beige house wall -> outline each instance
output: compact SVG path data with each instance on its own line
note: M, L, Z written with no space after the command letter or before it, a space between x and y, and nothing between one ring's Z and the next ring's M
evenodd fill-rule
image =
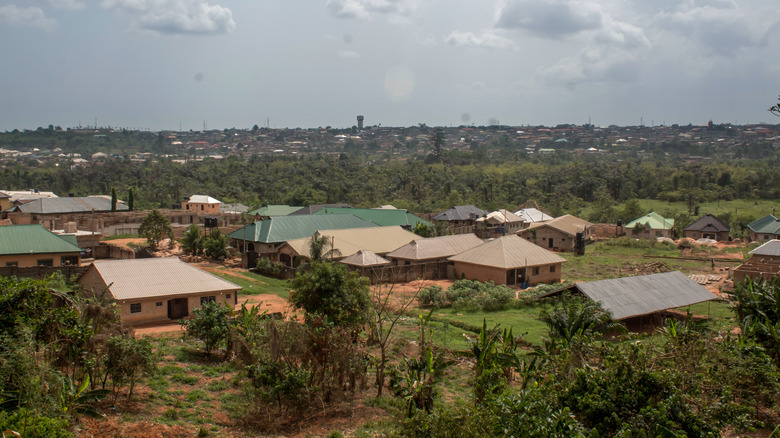
M457 279L463 278L485 282L492 281L496 284L506 284L507 276L507 270L501 268L491 267L455 261L454 263ZM543 283L556 283L561 281L561 273L562 263L555 263L557 264L542 265L534 267L528 267L526 270L526 282L532 285ZM534 273L534 268L538 268L538 273ZM521 267L515 269L525 269Z
M63 265L62 261L62 257L79 257L79 253L57 253L55 254L25 254L0 256L0 266L6 266L15 264L19 267L33 267L38 266L38 261L41 260L52 259L52 266L59 267Z
M119 310L121 320L126 323L134 324L168 320L168 300L180 298L186 298L189 315L192 315L192 309L201 307L200 301L201 297L214 296L216 302L232 307L237 303L237 291L220 291L188 295L164 296L138 299L114 300ZM83 288L85 294L90 295L100 294L108 287L102 277L98 274L97 270L93 268L80 277L78 282ZM141 303L141 313L131 313L131 304Z
M767 233L756 233L750 229L749 234L750 240L756 242L764 242L775 239L780 239L780 235L771 234Z
M631 238L642 239L655 239L661 237L672 238L672 230L670 229L665 230L661 229L645 229L643 232L635 233L633 228L626 228L626 236Z
M524 238L545 249L561 251L574 251L575 247L575 238L557 230L546 226L543 226L532 229L528 229L521 231L519 235ZM552 239L553 244L550 246L550 239ZM536 238L534 241L534 230ZM586 233L586 239L589 237Z
M689 238L696 240L703 238L710 238L717 241L729 241L729 233L724 231L716 233L712 232L690 231L684 231L684 237Z
M220 204L214 203L196 203L185 201L183 201L181 205L182 205L182 210L203 214L218 213L220 212Z

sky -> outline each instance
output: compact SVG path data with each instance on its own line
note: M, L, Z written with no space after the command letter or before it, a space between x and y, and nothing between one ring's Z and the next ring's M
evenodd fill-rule
M0 0L0 131L52 125L66 127L94 125L154 130L187 130L264 127L281 128L351 127L362 114L366 125L398 126L521 125L593 124L598 126L724 123L780 123L766 110L777 102L780 91L780 10L772 0L121 0Z

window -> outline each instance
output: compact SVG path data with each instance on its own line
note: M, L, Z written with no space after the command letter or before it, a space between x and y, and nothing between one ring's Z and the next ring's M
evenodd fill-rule
M231 298L231 294L226 294L226 299L230 299Z
M10 261L5 263L5 266L9 267L14 266L18 266L18 261Z
M208 302L214 302L216 301L216 297L214 296L206 296L200 298L200 302L201 306Z
M202 205L200 206L202 211L204 210L204 205Z
M550 268L550 272L552 273L556 272L556 266L554 265L553 264Z
M539 275L539 267L534 267L533 270L533 275Z
M130 306L130 313L140 313L141 311L141 303L131 303Z
M50 259L41 259L37 260L37 265L40 266L53 266L53 259L49 258Z
M163 306L163 302L156 302L155 305L157 307L161 307Z
M188 203L186 206L186 210L189 210L190 209L190 205Z

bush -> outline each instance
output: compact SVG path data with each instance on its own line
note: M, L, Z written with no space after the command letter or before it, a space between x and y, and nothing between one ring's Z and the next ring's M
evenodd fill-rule
M446 296L442 287L437 285L431 285L420 290L417 299L420 305L424 307L429 307L438 308L445 307L446 303Z
M19 433L22 437L29 438L71 438L74 436L68 431L69 425L67 419L45 417L28 411L24 408L13 412L4 412L0 411L0 432L10 430ZM13 436L13 434L8 434L8 436Z
M284 270L284 264L280 262L276 261L271 261L269 258L263 257L258 259L256 267L257 272L264 275L276 278L280 278Z
M454 308L459 310L474 311L484 310L487 311L495 311L504 309L511 303L515 296L515 292L504 285L496 285L491 281L484 283L472 280L458 280L446 291L446 302Z
M210 355L214 349L226 343L230 333L228 317L232 313L232 309L214 301L205 302L200 308L193 309L194 317L191 319L182 321L181 324L185 327L187 335L203 341L205 344L206 352Z

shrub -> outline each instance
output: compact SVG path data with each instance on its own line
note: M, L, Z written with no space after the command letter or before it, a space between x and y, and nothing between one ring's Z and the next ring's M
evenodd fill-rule
M284 264L280 262L276 261L272 261L266 257L260 257L257 262L256 269L260 274L276 278L280 277L284 270Z
M426 307L440 308L446 306L446 296L442 287L437 285L430 285L420 290L417 299L420 305Z
M232 312L230 308L214 301L205 302L200 308L193 308L194 318L180 322L186 328L186 334L204 342L207 354L211 354L213 350L226 342L230 332L228 317Z
M25 409L21 409L13 412L6 412L0 411L0 432L5 431L13 431L19 433L22 437L29 438L72 438L73 436L68 430L69 425L67 420L62 418L52 418L33 413ZM9 432L8 436L15 436ZM6 436L4 432L2 436Z

